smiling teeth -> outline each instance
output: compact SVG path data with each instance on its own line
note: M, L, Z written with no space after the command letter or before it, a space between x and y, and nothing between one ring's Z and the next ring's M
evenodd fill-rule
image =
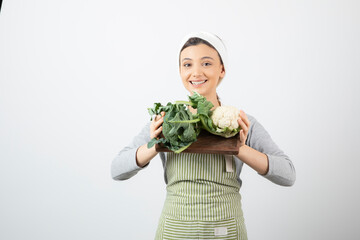
M192 82L192 84L197 85L199 85L205 82L206 80L199 82Z

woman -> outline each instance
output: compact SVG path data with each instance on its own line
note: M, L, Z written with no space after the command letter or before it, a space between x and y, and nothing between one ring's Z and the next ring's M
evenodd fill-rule
M291 161L277 146L263 127L255 118L240 111L238 122L242 129L239 134L240 142L239 153L235 156L216 154L176 153L159 153L164 167L164 177L167 184L167 195L166 199L156 234L156 239L169 239L248 239L241 206L241 197L239 190L242 182L239 177L244 162L262 176L277 184L285 186L292 186L295 180L295 170ZM180 74L184 87L192 94L194 90L202 95L216 107L221 105L215 89L225 76L225 70L227 66L226 49L221 39L210 33L202 32L188 34L182 42L179 54L179 66ZM150 161L158 154L154 147L147 149L147 142L161 133L164 113L146 125L138 136L113 159L112 166L112 177L116 180L124 180L130 178L140 170L148 166ZM195 113L194 109L189 109Z

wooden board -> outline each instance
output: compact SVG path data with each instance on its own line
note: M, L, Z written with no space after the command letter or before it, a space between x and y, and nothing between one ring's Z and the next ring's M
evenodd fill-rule
M240 144L239 134L235 135L235 136L230 138L226 138L212 134L204 130L202 130L199 135L197 140L193 143L186 149L182 152L195 153L209 153L222 154L237 155L239 150ZM170 152L172 151L165 147L161 144L155 144L155 148L157 152Z

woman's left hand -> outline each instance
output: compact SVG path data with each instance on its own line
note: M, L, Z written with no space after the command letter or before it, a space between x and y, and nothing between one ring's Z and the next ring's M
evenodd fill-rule
M240 139L240 147L244 146L248 135L248 131L250 127L250 122L247 117L247 116L244 111L240 110L238 122L239 126L240 124L241 129L239 133Z
M244 111L240 110L238 122L242 129L241 129L239 133L240 143L239 152L236 156L242 161L258 172L259 174L263 175L267 174L269 168L269 164L268 160L267 155L254 149L249 146L245 145L250 127L250 122L247 117Z

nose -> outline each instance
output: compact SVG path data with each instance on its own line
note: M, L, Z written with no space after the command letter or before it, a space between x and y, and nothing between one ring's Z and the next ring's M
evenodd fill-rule
M201 66L197 65L195 65L193 69L193 71L192 76L196 78L202 76L203 73L201 69Z

